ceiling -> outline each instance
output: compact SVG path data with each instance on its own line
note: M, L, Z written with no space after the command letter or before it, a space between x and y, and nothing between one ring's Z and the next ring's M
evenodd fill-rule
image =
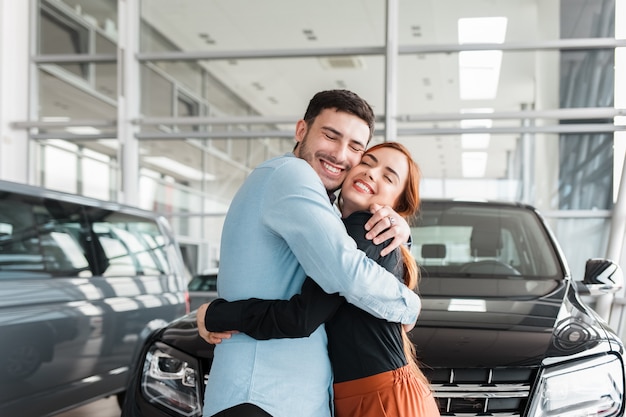
M294 122L302 115L310 97L319 90L341 88L353 90L366 99L382 119L385 112L385 61L383 56L351 53L346 56L248 59L235 56L268 51L326 50L340 48L381 48L385 46L386 2L381 0L266 0L143 0L141 17L181 51L196 52L234 53L232 59L204 60L199 63L233 93L260 115L292 118ZM405 133L408 128L459 128L461 119L433 121L434 115L449 114L488 108L498 112L516 112L523 108L551 110L559 107L559 51L504 51L496 97L488 100L461 100L459 90L459 54L455 52L427 53L426 49L435 45L458 45L457 19L471 17L507 17L506 43L528 43L559 39L562 33L591 32L579 26L591 25L599 1L569 0L566 8L557 0L398 0L397 32L398 48L423 47L420 51L398 55L396 77L397 91L396 113L402 119L414 115L425 122L398 122L399 135L397 139L409 147L426 178L462 178L461 163L462 146L460 134L440 134L410 135ZM490 139L485 178L497 179L506 178L510 155L515 149L519 134L498 134ZM82 12L97 17L110 14L118 2L65 0L68 5L82 4ZM493 126L520 126L520 120L493 120ZM54 97L55 104L73 100L69 97ZM144 52L154 52L150 43L143 40ZM294 129L292 124L280 125L285 130ZM103 114L110 114L111 107L106 105ZM97 111L89 109L91 120Z

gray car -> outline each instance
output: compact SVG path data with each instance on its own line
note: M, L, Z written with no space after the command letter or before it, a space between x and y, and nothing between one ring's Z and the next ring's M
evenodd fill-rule
M165 221L151 213L115 204L8 182L0 181L0 415L48 416L104 396L117 395L122 398L138 349L150 333L189 311L186 299L187 277L179 249Z

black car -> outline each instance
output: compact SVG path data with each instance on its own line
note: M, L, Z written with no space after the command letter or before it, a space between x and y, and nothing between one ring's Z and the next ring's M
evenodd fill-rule
M581 294L594 294L619 290L623 284L622 271L613 261L598 259L587 260L583 283L572 278L561 250L537 211L528 205L487 202L441 201L423 201L420 215L413 232L412 250L423 272L419 288L423 303L422 312L411 335L425 373L429 377L442 415L485 416L622 416L624 411L624 344L596 313L582 301ZM122 417L151 416L199 416L202 412L202 399L212 360L212 346L198 338L195 317L191 314L154 333L145 345L131 384Z

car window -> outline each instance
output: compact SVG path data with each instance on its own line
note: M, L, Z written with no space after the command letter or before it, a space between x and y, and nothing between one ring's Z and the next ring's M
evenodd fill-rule
M170 249L157 223L149 219L59 201L21 196L19 201L8 198L0 201L0 277L14 278L22 271L27 278L57 277L68 276L90 277L97 275L112 277L118 276L159 275L172 273L166 251ZM90 224L86 218L90 218L94 221Z
M18 277L20 271L26 273L24 277L35 278L59 276L70 276L91 277L92 273L87 242L88 228L85 224L80 206L51 200L33 198L29 203L7 199L0 202L0 222L2 226L0 234L0 278L4 276L8 278Z
M116 276L143 275L158 275L170 273L163 236L159 230L157 224L146 220L116 213L114 218L109 218L93 222L93 230L101 247L107 267L103 269L102 275L107 277Z
M212 274L210 275L204 275L196 276L189 282L188 289L191 291L217 291L217 274Z
M554 247L545 229L534 213L527 209L514 206L495 206L454 203L444 204L432 204L426 203L422 205L421 215L416 225L412 230L412 253L424 271L430 276L450 274L461 275L525 276L553 278L559 274L561 269L556 256Z

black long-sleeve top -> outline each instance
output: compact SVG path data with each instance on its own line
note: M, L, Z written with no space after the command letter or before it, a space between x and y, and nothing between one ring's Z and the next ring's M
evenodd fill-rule
M353 305L337 294L327 294L309 277L304 282L301 293L287 300L272 300L252 299L230 302L220 299L212 301L208 308L205 320L205 327L211 331L238 330L260 340L279 338L307 337L323 323L325 323L328 340L329 357L333 368L335 382L341 382L369 376L399 368L407 364L403 349L401 325L377 318ZM366 254L401 280L403 272L401 254L399 248L382 258L379 254L389 241L376 245L365 237L364 225L372 215L367 212L357 212L343 220L349 234Z

